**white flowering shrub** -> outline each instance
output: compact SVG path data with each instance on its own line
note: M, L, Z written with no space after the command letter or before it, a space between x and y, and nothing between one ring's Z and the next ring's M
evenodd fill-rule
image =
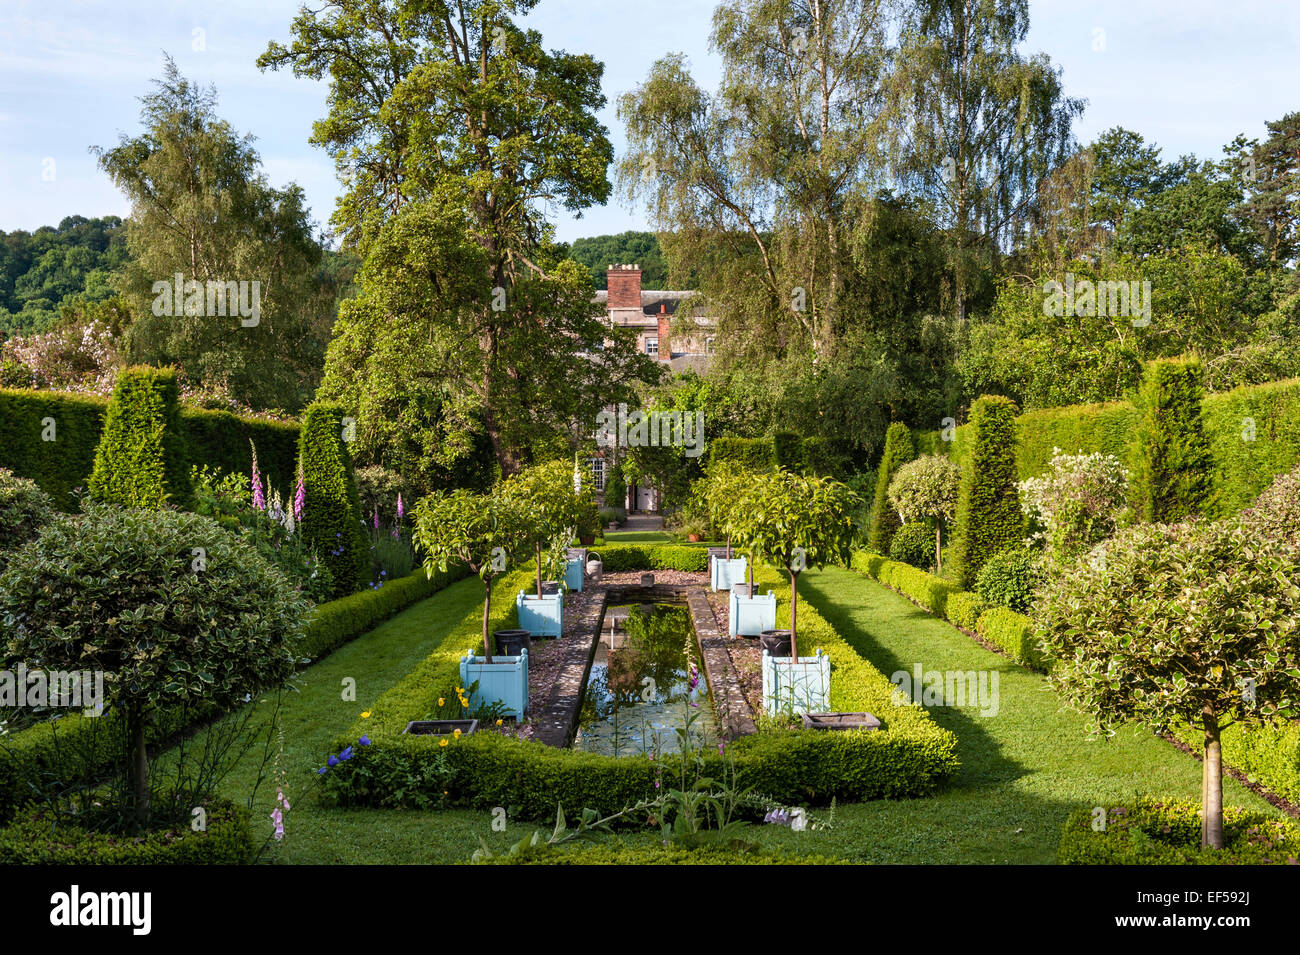
M1047 471L1041 476L1023 481L1018 485L1023 509L1030 521L1031 539L1042 542L1048 559L1057 562L1074 558L1111 536L1128 522L1129 514L1127 504L1129 476L1117 456L1098 452L1087 454L1065 454L1057 447Z

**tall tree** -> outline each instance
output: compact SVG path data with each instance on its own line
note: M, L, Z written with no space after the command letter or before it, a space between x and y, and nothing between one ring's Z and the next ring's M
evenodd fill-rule
M95 150L101 166L132 202L126 237L132 257L121 274L120 288L135 317L126 337L128 353L137 363L178 363L193 380L226 386L234 397L259 407L298 408L317 383L334 295L316 282L322 249L314 237L301 188L292 183L282 191L269 186L249 136L241 136L215 114L216 94L182 77L170 57L155 91L141 98L144 131L136 137L122 136L116 148ZM245 302L257 312L243 317L225 292L219 301L207 293L207 283L247 283ZM178 272L182 277L182 296L170 289ZM169 285L165 303L159 299L156 282ZM190 299L193 287L202 287L196 299Z
M595 114L605 103L599 87L604 67L588 55L545 51L539 33L519 27L514 18L531 12L538 0L334 0L318 10L302 9L293 24L291 46L272 43L258 61L262 69L292 68L296 75L330 79L329 116L316 124L311 141L331 151L346 189L332 220L347 242L368 256L386 241L386 229L416 240L401 218L428 216L430 206L456 211L461 237L441 233L451 245L472 244L478 250L473 260L455 257L471 271L456 276L435 268L404 283L403 321L429 322L428 336L442 335L456 362L437 368L452 389L470 391L502 472L514 473L525 455L520 437L538 425L554 428L599 398L608 399L631 362L620 339L577 374L557 374L561 358L571 366L574 340L593 349L600 344L599 312L591 307L590 281L580 306L572 272L547 259L550 231L542 211L547 203L578 211L608 198L612 147ZM430 366L391 369L398 376L434 374ZM565 318L553 321L557 298ZM421 282L433 299L422 302ZM449 298L444 285L463 290Z
M899 171L908 186L931 201L940 220L950 231L956 272L955 302L958 319L965 318L968 284L1024 226L1041 180L1072 152L1072 120L1081 113L1084 102L1064 95L1059 71L1044 54L1026 58L1019 50L1029 28L1028 0L919 0L904 29L899 83L901 141L898 149Z
M1240 178L1246 190L1246 198L1240 211L1259 235L1268 262L1275 267L1290 265L1300 253L1300 112L1293 112L1266 124L1270 136L1262 143L1254 142L1233 144L1240 150L1238 157ZM1227 148L1231 156L1233 146Z

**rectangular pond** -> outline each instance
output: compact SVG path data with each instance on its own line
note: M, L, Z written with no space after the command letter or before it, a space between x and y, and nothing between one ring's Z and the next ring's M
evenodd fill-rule
M580 706L573 748L612 756L680 752L687 733L690 747L714 745L719 737L714 710L689 609L672 603L608 605Z

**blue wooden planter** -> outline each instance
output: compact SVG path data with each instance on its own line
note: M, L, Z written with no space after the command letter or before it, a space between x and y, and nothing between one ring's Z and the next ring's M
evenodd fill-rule
M770 590L767 594L751 597L739 597L734 589L729 592L729 635L757 636L765 630L775 629L776 597Z
M470 698L470 710L500 702L510 716L522 719L529 705L528 654L526 648L517 656L494 656L492 665L487 664L482 656L463 656L460 662L460 679L462 687L469 688L477 681L478 686Z
M747 571L747 561L745 557L735 558L729 560L715 556L710 558L711 576L711 586L714 591L729 590L735 584L744 582Z
M582 558L573 558L566 561L565 578L565 584L568 590L575 592L581 592L583 588L584 574L584 562Z
M562 635L563 621L563 595L559 593L544 596L528 595L521 590L517 596L516 603L519 627L528 630L534 637L543 636L558 637Z
M830 660L819 648L813 657L803 657L795 664L790 657L773 657L765 650L762 656L762 689L764 710L769 715L819 713L824 713L830 710Z

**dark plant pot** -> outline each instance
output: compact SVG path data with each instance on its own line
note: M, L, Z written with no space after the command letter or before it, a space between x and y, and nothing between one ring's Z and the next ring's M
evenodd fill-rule
M642 573L640 579L640 585L643 587L650 587L654 586L655 578L653 573Z
M715 557L719 559L727 559L727 548L723 547L708 547L707 552L709 557Z
M830 713L802 714L802 722L805 729L824 730L848 730L852 729L871 730L878 730L881 726L880 720L872 714L863 712L853 713Z
M541 587L542 585L541 595L544 596L553 595L559 592L559 581L543 581Z
M731 589L735 593L737 597L743 597L748 598L756 595L751 590L757 591L757 584L752 587L747 583L734 583Z
M762 649L767 651L772 657L787 657L791 655L793 633L789 630L767 630L760 633L760 644Z
M471 735L476 731L478 724L477 719L466 719L462 720L429 720L408 722L403 734L418 735L433 735L437 736L452 735L456 729L460 729L463 735Z
M527 649L531 656L531 636L530 631L522 629L502 629L494 631L496 654L503 656L518 656L522 650Z
M583 547L591 546L594 542L595 538L594 534L584 534L579 536L579 541Z

